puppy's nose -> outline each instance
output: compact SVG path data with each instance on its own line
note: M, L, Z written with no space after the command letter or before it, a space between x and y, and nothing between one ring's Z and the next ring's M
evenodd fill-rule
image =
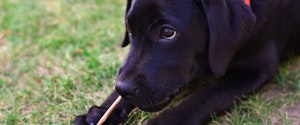
M115 88L118 93L124 98L126 99L130 99L136 94L137 88L137 87L132 84L128 82L123 82L119 81L116 85Z

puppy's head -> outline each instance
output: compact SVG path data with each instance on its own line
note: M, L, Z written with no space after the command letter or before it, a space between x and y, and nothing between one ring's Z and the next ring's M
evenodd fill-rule
M224 14L230 14L225 12L211 12L212 7L206 6L203 1L191 0L128 0L126 19L126 35L122 45L123 47L130 43L130 51L125 62L119 71L116 89L120 95L128 101L134 104L144 111L158 111L170 103L174 97L184 89L188 83L198 75L202 73L207 69L217 76L221 76L225 72L232 54L236 49L232 50L236 45L240 46L246 35L242 34L241 38L232 39L233 35L223 38L213 38L216 37L221 37L229 31L220 32L215 30L222 30L223 24L229 26L232 22L216 24L208 22L215 20L215 17L210 17L209 13L213 14L217 13ZM226 39L235 40L230 43L220 43L225 46L225 50L215 46L219 46L218 39L227 42ZM230 52L222 54L227 57L214 58L220 51L228 51L227 48ZM221 0L211 0L218 4L216 8L222 6L228 6L223 2L216 2ZM241 30L250 27L247 21L244 25ZM206 4L212 4L213 2L206 2ZM241 28L235 25L233 28ZM216 63L212 63L212 61L220 61ZM212 49L221 49L221 50L216 51ZM221 26L221 28L215 28ZM239 33L235 35L241 35Z

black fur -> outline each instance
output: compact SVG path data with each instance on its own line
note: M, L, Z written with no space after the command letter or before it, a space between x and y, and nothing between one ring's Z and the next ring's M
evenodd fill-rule
M251 8L245 4L243 0L128 0L126 12L126 34L122 46L131 45L129 54L123 66L120 68L116 90L100 107L95 107L91 108L88 114L76 117L75 122L76 125L83 125L97 122L119 93L124 99L105 124L117 124L126 121L127 115L130 111L136 107L146 111L159 111L168 105L172 100L176 96L190 84L200 84L200 82L191 82L200 79L211 79L212 83L196 91L185 98L178 106L164 111L154 118L144 123L146 125L195 125L204 124L210 119L211 113L221 113L228 109L242 96L256 91L270 80L277 71L278 65L282 59L286 59L291 55L296 55L300 53L300 0L251 0ZM162 28L166 27L175 30L176 34L174 38L168 39L162 37Z

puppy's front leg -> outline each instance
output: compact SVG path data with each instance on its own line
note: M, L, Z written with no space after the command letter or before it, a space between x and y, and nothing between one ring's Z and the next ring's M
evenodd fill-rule
M99 120L104 114L110 106L119 95L115 90L106 100L100 107L96 106L94 106L90 108L88 113L83 115L77 116L75 119L74 124L77 125L96 125ZM127 116L131 111L131 110L135 108L135 106L129 103L124 100L121 101L121 102L109 117L104 124L105 125L116 125L120 123L124 122L127 120Z
M239 72L233 71L232 72L228 72L228 74L217 82L211 86L202 89L197 91L183 100L183 102L174 108L165 111L160 114L156 117L148 121L143 125L197 125L204 124L211 119L211 113L221 113L228 109L233 105L235 101L238 101L241 96L253 92L270 80L271 76L270 76L263 72L245 71L244 75Z

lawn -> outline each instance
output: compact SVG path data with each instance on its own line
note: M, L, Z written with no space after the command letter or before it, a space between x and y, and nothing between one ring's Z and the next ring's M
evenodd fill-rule
M67 125L72 123L75 116L86 112L93 105L100 105L113 89L115 82L115 76L126 55L128 48L122 48L120 47L124 32L124 22L125 0L0 0L0 125L48 125L52 124L59 125ZM256 125L296 125L300 124L300 86L299 82L300 78L300 60L295 58L281 66L280 70L275 79L257 93L250 95L248 99L236 104L229 113L219 116L211 115L215 120L209 124ZM147 119L156 113L151 114L143 112L137 109L130 115L128 125L133 124L140 124Z

